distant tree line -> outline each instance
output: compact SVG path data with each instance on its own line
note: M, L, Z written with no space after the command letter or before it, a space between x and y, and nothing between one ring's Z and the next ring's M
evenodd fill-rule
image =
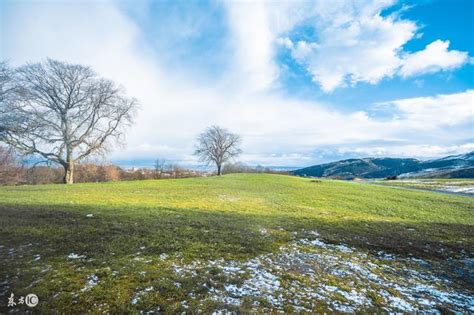
M289 171L280 171L274 170L270 168L258 165L256 166L250 166L240 162L236 162L234 163L228 163L223 166L222 172L223 174L240 173L263 173L276 174L289 175Z
M205 173L187 169L178 165L170 163L158 173L155 168L123 168L113 164L107 163L88 162L84 161L76 165L75 170L75 183L96 182L102 182L132 180L168 179L179 178L184 178L202 176L206 175ZM0 185L44 184L62 183L64 174L63 168L54 164L36 164L26 161L12 149L0 146Z
M88 162L84 161L76 165L75 172L75 183L135 180L170 179L179 178L199 177L213 175L212 171L210 172L191 170L174 163L169 162L164 159L157 159L153 168L125 168L109 163ZM47 164L42 163L36 164L27 161L20 155L16 153L14 149L0 146L0 185L48 184L59 183L63 182L64 171L61 167L51 163ZM241 173L260 173L289 174L286 172L275 171L265 167L260 166L252 167L239 162L224 164L222 168L222 174Z

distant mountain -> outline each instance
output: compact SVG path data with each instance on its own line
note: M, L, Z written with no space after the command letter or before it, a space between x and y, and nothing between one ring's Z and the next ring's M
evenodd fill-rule
M350 179L358 177L363 178L383 178L396 176L401 177L419 177L428 178L432 177L451 178L474 178L474 151L466 154L448 156L443 158L425 161L408 158L373 158L351 159L307 167L293 171L293 174L301 176L324 177Z

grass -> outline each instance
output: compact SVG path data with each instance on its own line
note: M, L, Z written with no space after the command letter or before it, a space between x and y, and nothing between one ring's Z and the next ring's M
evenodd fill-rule
M474 184L474 179L470 179L466 178L467 179L412 179L390 180L376 181L377 184L385 185L389 186L411 188L429 190L448 191L446 192L455 191L462 192L466 189L473 190Z
M309 179L288 176L238 174L217 177L170 180L63 185L0 187L0 284L0 294L25 295L34 291L42 301L37 309L43 312L57 311L78 313L87 311L132 312L159 306L161 311L172 313L189 310L213 311L219 306L210 301L198 306L191 303L183 307L181 302L191 293L204 297L208 294L205 288L196 288L197 281L219 286L219 272L213 276L197 274L190 279L169 272L179 264L188 264L197 261L244 261L263 254L274 252L294 239L295 232L301 235L317 230L324 241L331 243L343 243L371 252L384 251L404 256L414 256L432 260L440 260L474 252L474 198L404 190L359 183L326 180L315 182ZM140 295L139 303L131 304L139 288L143 289L151 286L156 294ZM85 286L95 274L101 281L90 290ZM67 259L73 253L84 257L77 259ZM0 303L0 311L6 306ZM0 296L2 303L7 297Z

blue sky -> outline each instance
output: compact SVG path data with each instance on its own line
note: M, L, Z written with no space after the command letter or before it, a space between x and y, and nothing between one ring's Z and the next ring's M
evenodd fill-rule
M160 157L186 164L197 163L192 154L196 135L208 125L217 124L242 135L244 153L239 159L249 164L302 166L344 158L366 156L390 156L428 158L474 151L474 2L469 0L398 1L394 0L286 1L15 1L2 0L0 4L1 24L0 57L15 65L43 60L47 57L90 65L99 74L119 82L141 103L141 110L127 135L126 145L111 151L110 159L144 162Z

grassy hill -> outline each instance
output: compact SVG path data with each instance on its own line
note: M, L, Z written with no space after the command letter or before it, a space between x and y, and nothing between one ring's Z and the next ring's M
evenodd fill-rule
M320 180L274 175L237 174L217 177L170 180L87 184L0 187L0 300L5 302L12 291L16 296L35 292L40 298L39 310L67 312L160 310L165 312L231 310L314 310L366 310L382 308L407 311L396 299L410 301L401 290L390 289L389 283L404 283L399 272L381 282L365 283L363 303L351 296L356 278L362 281L363 274L349 266L346 276L334 276L327 266L345 261L375 266L381 277L395 267L403 269L411 268L435 276L449 277L451 284L435 289L456 292L473 284L464 263L474 253L474 199L419 191L411 191L351 182ZM253 277L264 282L264 289L251 287ZM304 295L309 287L323 296ZM459 300L469 298L470 292L459 293ZM301 293L291 293L297 282L301 287ZM299 258L281 262L297 252ZM465 311L454 295L451 300ZM345 266L333 265L334 269L343 270ZM429 269L416 259L429 264Z

